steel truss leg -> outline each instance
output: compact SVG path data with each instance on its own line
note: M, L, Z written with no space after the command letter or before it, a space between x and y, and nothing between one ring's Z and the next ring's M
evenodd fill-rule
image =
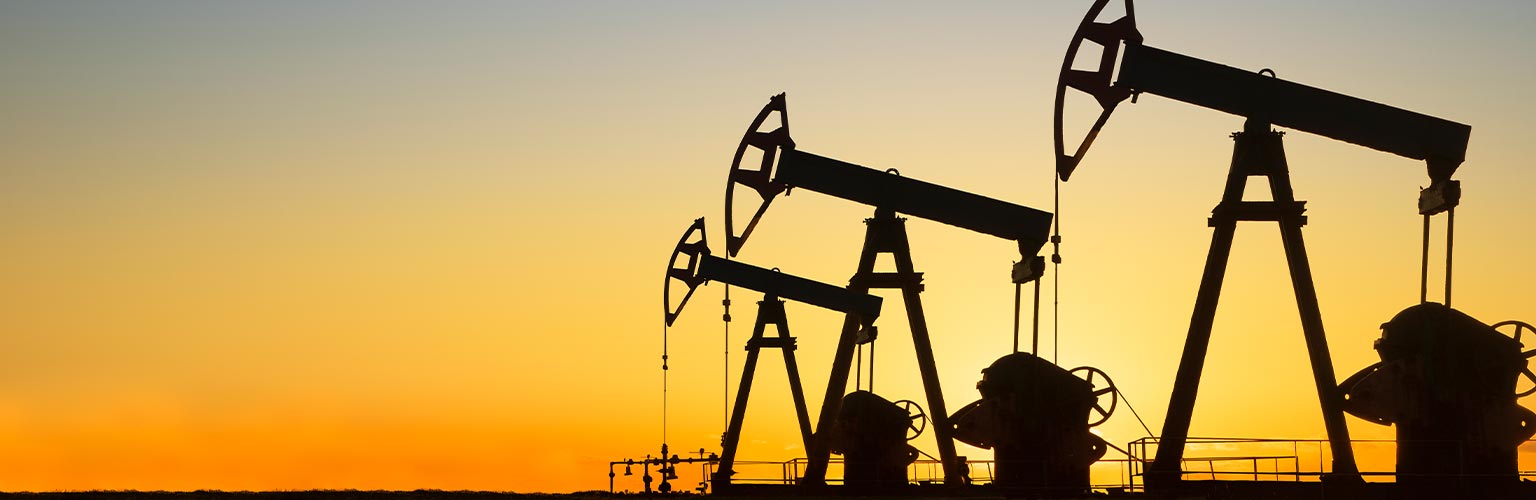
M747 357L745 361L738 391L727 432L723 437L721 461L713 480L717 493L721 486L730 486L741 432L760 350L765 347L780 348L784 355L787 374L803 442L809 448L811 441L811 428L801 382L794 354L795 346L794 339L790 334L783 306L783 301L771 296L766 296L758 304L758 311L752 336L747 343ZM777 337L765 337L766 325L776 326Z
M1182 459L1218 302L1237 221L1273 221L1279 224L1313 374L1333 458L1332 473L1324 479L1360 480L1342 410L1342 406L1301 230L1305 222L1303 203L1294 200L1280 133L1271 131L1268 124L1250 123L1246 132L1235 134L1234 155L1223 199L1210 220L1214 233L1163 429L1153 464L1148 469L1148 483L1152 486L1177 484L1182 478ZM1243 191L1249 176L1268 177L1273 202L1243 202Z
M901 289L928 403L928 412L936 438L945 476L944 484L961 484L965 475L957 456L946 406L944 402L925 318L919 294L922 290L921 277L914 269L903 220L889 211L877 208L874 218L866 220L866 236L857 270L848 289L866 293L872 288ZM858 320L850 315L845 321L834 357L829 383L808 454L808 463L801 485L824 485L830 459L829 430L839 411L846 388L859 328ZM874 273L875 258L881 253L893 254L896 267L896 273Z

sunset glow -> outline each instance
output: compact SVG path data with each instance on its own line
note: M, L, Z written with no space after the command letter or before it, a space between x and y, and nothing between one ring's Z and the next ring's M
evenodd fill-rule
M667 256L687 223L706 216L712 245L723 254L722 197L732 153L752 117L771 95L787 91L792 132L800 149L1057 213L1065 262L1045 280L1042 353L1067 368L1090 365L1107 371L1153 433L1160 431L1211 234L1206 221L1219 198L1240 118L1149 95L1121 106L1053 208L1051 109L1062 52L1089 2L800 2L530 2L6 2L0 10L0 379L0 491L92 490L457 489L559 492L608 488L608 461L658 454L663 438L661 284ZM1136 12L1147 43L1472 125L1462 205L1456 212L1454 306L1485 322L1536 318L1536 202L1536 156L1530 2L1226 2L1146 1ZM1418 300L1421 220L1415 209L1424 163L1293 131L1284 137L1297 197L1307 202L1306 240L1336 373L1342 378L1378 360L1372 345L1382 323ZM1272 223L1239 226L1190 435L1321 439L1324 433L1280 240ZM916 218L907 223L944 393L951 411L976 399L980 370L1011 349L1013 243ZM729 342L723 336L720 283L703 286L668 335L667 443L676 451L717 450L759 294L733 288ZM775 202L739 260L842 286L854 270L870 207L797 190ZM804 456L778 353L761 361L741 444L743 459L780 461ZM786 306L813 419L820 404L842 315L793 302ZM884 291L878 385L888 398L924 401L901 301ZM1148 434L1124 407L1096 432L1118 447ZM1354 439L1391 439L1394 430L1348 417ZM1363 468L1391 470L1391 452L1358 448ZM1441 301L1442 239L1431 257L1431 300ZM697 468L681 467L683 489L698 481ZM1523 450L1522 469L1536 468L1536 450ZM991 453L961 445L960 454L981 460ZM935 455L931 433L912 443ZM618 477L619 489L639 489L637 478Z

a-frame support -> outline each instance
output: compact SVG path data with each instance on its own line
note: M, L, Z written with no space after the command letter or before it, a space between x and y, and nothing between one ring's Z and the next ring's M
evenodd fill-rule
M1301 230L1306 221L1304 202L1294 200L1280 132L1271 130L1268 122L1250 119L1243 132L1233 133L1234 153L1222 201L1214 210L1209 221L1214 233L1163 429L1154 460L1147 472L1149 486L1177 484L1182 478L1182 460L1201 374L1208 349L1212 326L1237 223L1241 221L1271 221L1278 222L1301 318L1302 327L1317 389L1333 459L1331 478L1359 480L1359 476L1342 410L1342 395L1338 390ZM1268 177L1273 201L1242 201L1247 179L1254 176Z
M760 350L764 348L777 348L782 351L803 444L809 449L811 442L812 431L795 355L796 339L790 335L784 308L784 301L770 294L758 302L757 315L752 335L746 346L747 355L727 432L723 437L721 461L713 480L717 493L722 486L729 486L734 472L733 467ZM774 325L777 336L764 336L767 325Z
M894 289L901 290L916 353L920 374L927 398L928 410L943 467L945 484L960 484L965 476L957 456L947 409L944 403L925 318L919 294L923 289L921 273L915 273L903 218L896 217L890 209L876 209L874 218L866 219L866 235L857 270L850 282L849 289L866 294L870 289ZM826 394L817 423L818 429L808 448L808 464L801 482L806 485L824 485L830 457L829 430L836 419L844 396L860 327L857 316L849 315L845 320L835 354ZM883 253L892 254L896 272L874 272L876 256Z

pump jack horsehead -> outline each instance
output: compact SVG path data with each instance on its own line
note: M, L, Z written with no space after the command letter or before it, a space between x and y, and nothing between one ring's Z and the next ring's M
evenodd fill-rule
M1144 92L1247 118L1242 131L1231 135L1236 142L1224 196L1208 222L1215 230L1156 456L1147 473L1148 487L1175 486L1182 481L1181 463L1221 285L1237 221L1270 221L1279 223L1333 459L1332 472L1323 479L1356 482L1360 480L1343 415L1345 411L1378 424L1399 423L1398 481L1413 481L1409 476L1466 474L1501 480L1516 478L1515 447L1536 429L1536 415L1515 405L1517 376L1536 382L1526 362L1536 351L1520 352L1520 332L1530 328L1522 322L1505 322L1491 327L1450 308L1454 210L1461 196L1460 182L1450 178L1464 161L1470 126L1276 78L1273 70L1245 71L1146 45L1135 23L1132 0L1123 0L1125 16L1107 23L1098 20L1111 0L1096 0L1071 41L1061 68L1055 107L1055 145L1058 177L1063 183L1074 173L1117 105ZM1305 202L1295 200L1280 136L1271 126L1282 126L1426 162L1430 185L1420 191L1418 211L1424 217L1420 301L1386 324L1377 346L1383 361L1346 380L1342 387L1336 383L1301 231ZM1099 116L1075 150L1064 143L1063 110L1068 89L1088 94L1099 103ZM1446 254L1444 304L1428 303L1430 217L1446 213ZM1273 201L1243 201L1243 191L1248 177L1267 177ZM1074 67L1079 49L1086 42L1103 48L1096 67L1086 71ZM1431 383L1407 383L1428 371L1442 376ZM1477 404L1449 394L1488 394ZM1458 443L1455 451L1425 441ZM1513 327L1512 337L1501 336L1496 327ZM1426 349L1432 345L1455 346L1447 349Z

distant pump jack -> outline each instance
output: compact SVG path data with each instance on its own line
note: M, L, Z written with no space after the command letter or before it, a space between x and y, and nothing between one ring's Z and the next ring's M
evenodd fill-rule
M945 406L919 293L923 290L921 273L915 272L904 223L898 212L1017 242L1021 258L1011 275L1017 281L1038 279L1040 266L1033 257L1046 242L1053 216L1047 212L901 176L892 169L885 172L797 150L788 128L785 95L775 95L752 122L737 149L727 185L726 224L729 250L733 255L739 252L775 197L791 188L802 188L876 208L873 218L867 219L863 250L850 288L864 293L873 288L898 289L902 291L939 454L946 484L964 484L967 473L955 450L950 415ZM851 317L845 323L834 358L832 370L801 484L824 485L834 435L831 429L839 417L855 349L861 342L857 322ZM733 218L735 204L744 202L735 196L738 187L753 190L760 200L753 215L738 235L733 232L737 222ZM875 259L881 252L893 255L896 269L894 273L874 271ZM742 165L747 151L754 149L762 153L759 165ZM771 130L764 130L764 124L777 112L780 124Z
M783 298L847 314L861 326L861 334L873 340L876 331L873 323L880 313L882 298L844 288L714 256L708 248L704 218L698 218L690 225L675 248L669 261L664 288L664 312L669 325L676 320L691 295L699 285L714 281L762 292L752 334L746 345L747 356L727 430L723 436L719 467L712 479L717 491L721 486L730 487L742 429L759 353L762 348L778 348L783 354L803 446L809 449L812 438L812 431L795 355L796 339L790 335ZM687 291L674 308L670 299L674 285L686 287ZM775 326L776 336L764 336L768 325Z

